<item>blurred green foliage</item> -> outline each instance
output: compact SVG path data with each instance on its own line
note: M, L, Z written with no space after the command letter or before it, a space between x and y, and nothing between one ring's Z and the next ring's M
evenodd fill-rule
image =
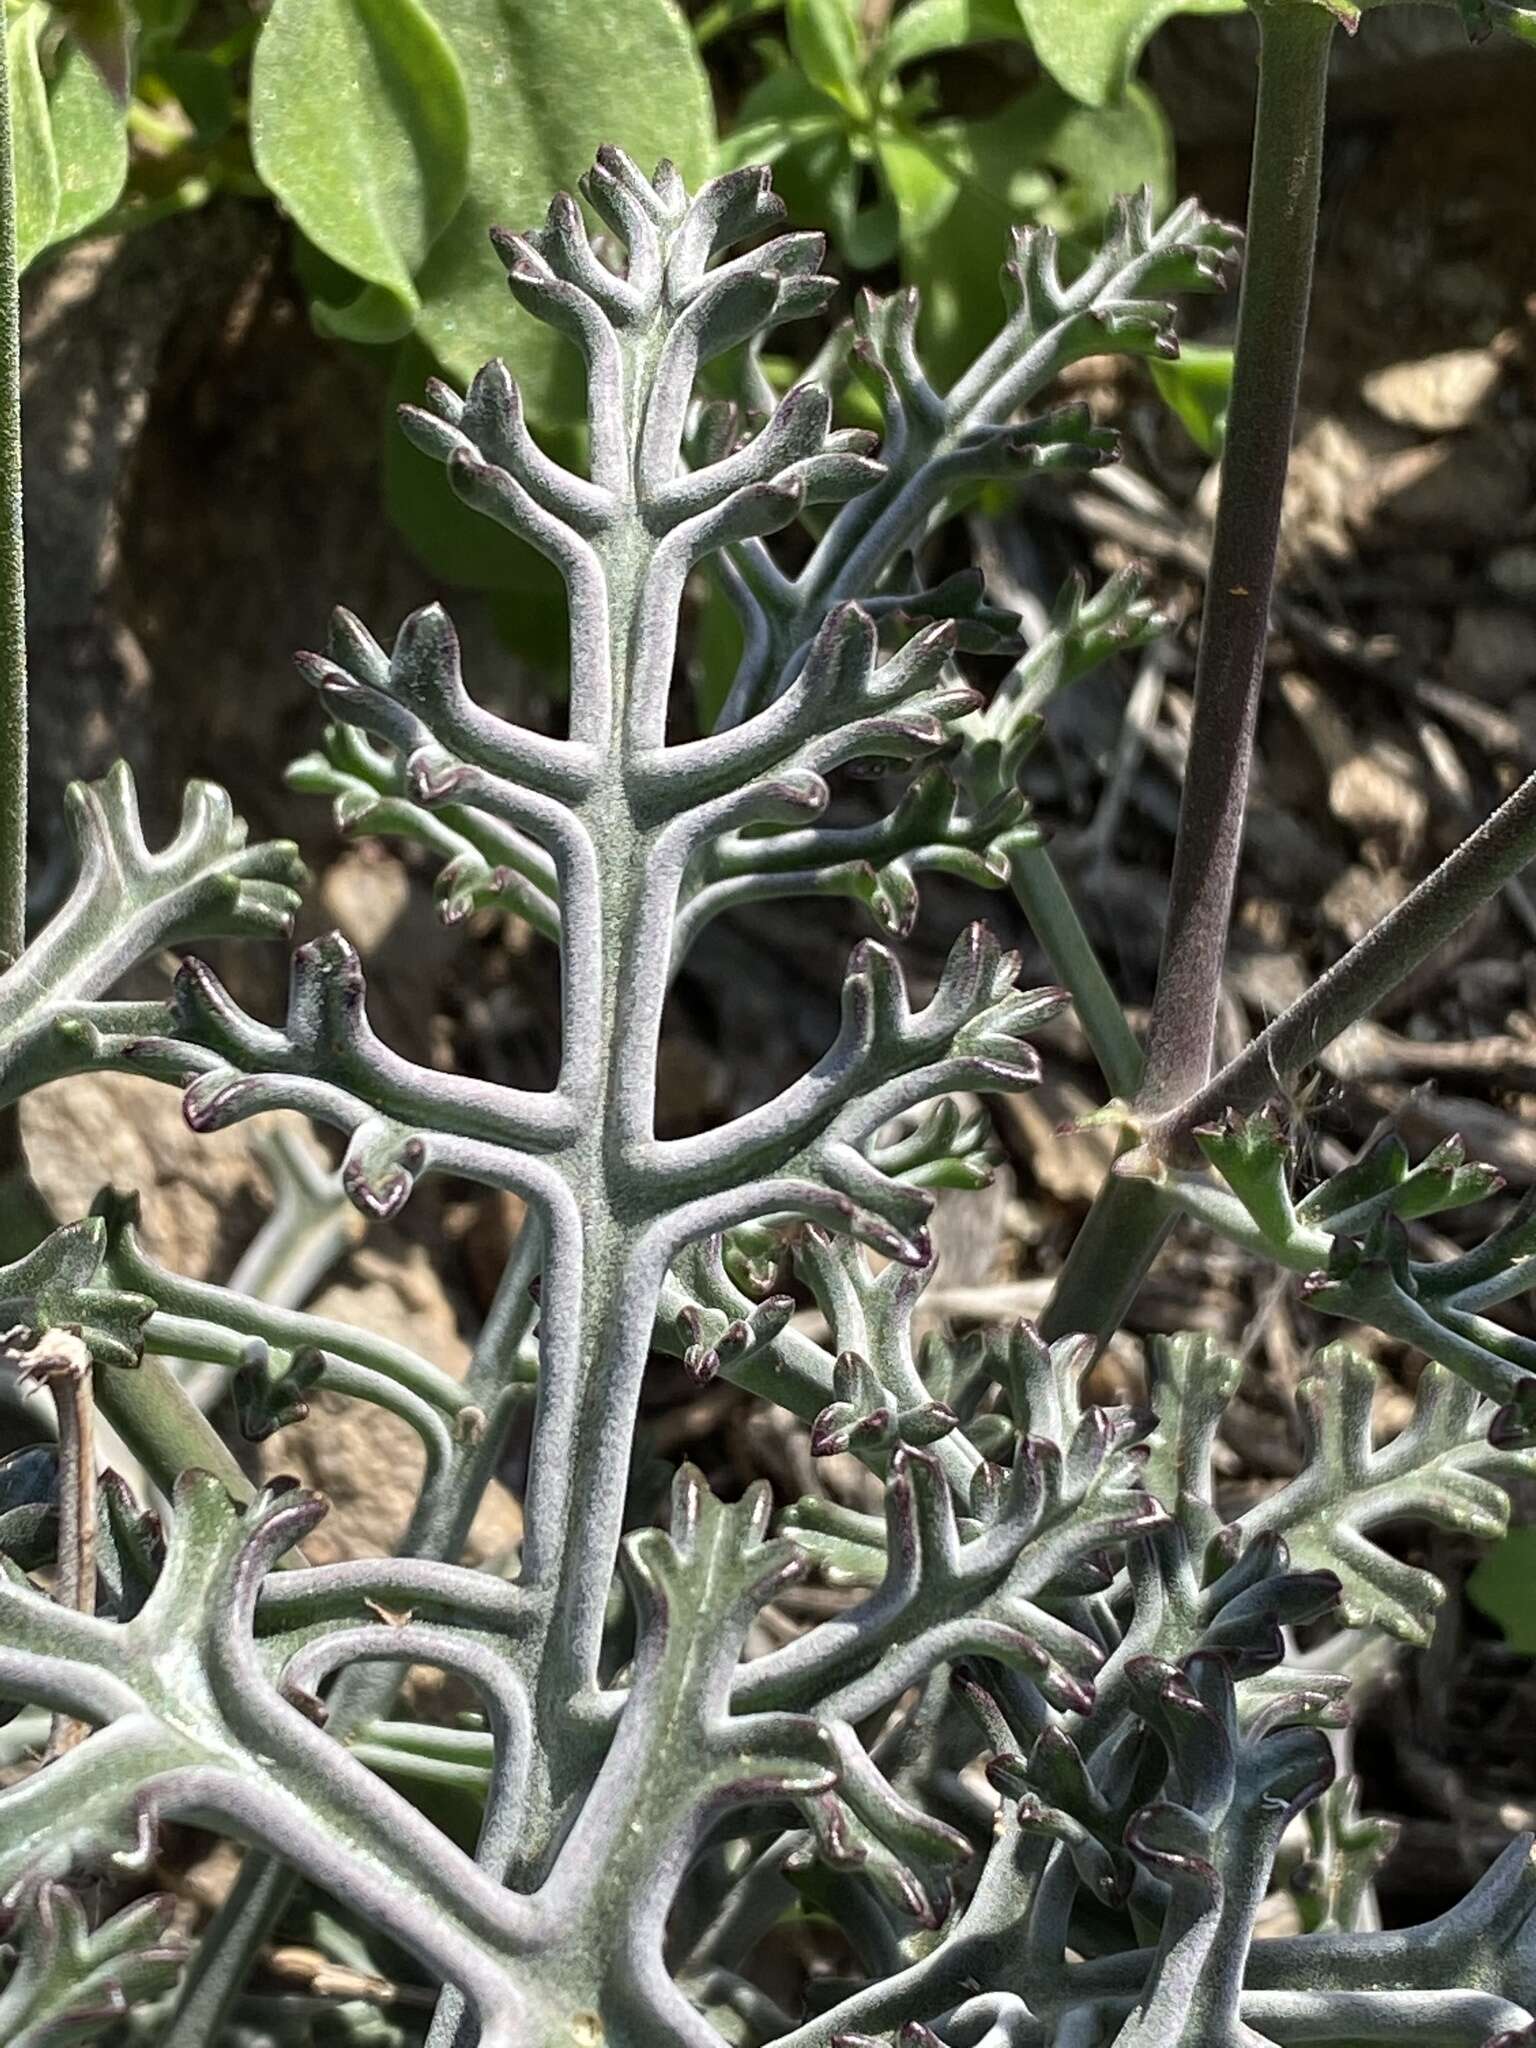
M823 230L849 282L914 284L923 292L923 348L940 378L985 342L999 321L998 266L1009 226L1037 220L1062 233L1068 262L1091 245L1114 194L1147 183L1162 206L1173 196L1172 144L1162 110L1132 74L1147 35L1172 12L1229 13L1243 0L704 0L687 16L673 0L7 0L22 260L32 262L84 232L145 226L224 194L274 202L293 227L296 272L322 333L379 355L395 397L414 396L433 372L460 384L491 354L514 360L531 422L554 449L578 455L582 413L574 354L512 303L486 229L533 221L551 190L571 188L601 142L615 141L643 163L670 154L691 182L737 163L768 161L799 225ZM385 459L388 501L397 524L441 581L489 591L509 639L537 662L560 644L558 594L544 564L504 535L489 546L431 466L391 434ZM1197 365L1164 394L1202 446L1214 447L1216 385Z
M1498 1624L1510 1648L1524 1655L1536 1655L1536 1526L1513 1527L1477 1565L1467 1580L1467 1592L1474 1605Z
M823 228L851 272L879 272L891 265L924 295L922 343L929 366L941 376L972 357L999 322L998 270L1009 226L1039 220L1088 246L1115 194L1149 183L1162 207L1171 199L1174 165L1165 119L1149 92L1131 83L1109 105L1086 107L1046 70L1013 0L917 0L868 29L844 0L787 0L780 24L754 41L761 77L747 90L720 150L723 165L772 162L777 186L799 224ZM980 104L962 113L952 102L962 95Z
M1177 359L1150 363L1151 377L1159 393L1201 451L1213 460L1222 450L1235 362L1233 349L1184 342Z

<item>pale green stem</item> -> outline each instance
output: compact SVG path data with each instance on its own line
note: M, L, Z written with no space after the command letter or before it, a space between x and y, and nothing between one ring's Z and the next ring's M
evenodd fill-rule
M1142 1051L1045 846L1020 846L1009 851L1009 874L1013 891L1056 977L1071 993L1074 1009L1112 1095L1129 1102L1139 1087L1143 1064Z
M217 1477L236 1501L247 1502L255 1490L230 1450L161 1358L149 1354L136 1369L111 1368L101 1371L96 1389L99 1408L163 1493L169 1496L179 1475L189 1469L207 1470Z

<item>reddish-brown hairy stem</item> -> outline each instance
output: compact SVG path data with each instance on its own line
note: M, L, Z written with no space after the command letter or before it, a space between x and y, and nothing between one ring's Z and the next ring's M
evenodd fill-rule
M1205 1084L1209 1074L1261 686L1281 515L1311 290L1332 16L1314 5L1257 6L1260 29L1259 85L1234 381L1196 679L1195 705L1160 968L1137 1107L1145 1115L1167 1114ZM1134 1184L1109 1178L1063 1266L1042 1322L1049 1334L1091 1331L1104 1340L1120 1324L1170 1227L1165 1210Z
M1379 1003L1536 856L1536 775L1531 776L1460 846L1238 1056L1172 1112L1144 1128L1144 1139L1167 1157L1189 1148L1191 1132L1228 1110L1251 1111L1288 1084L1331 1042Z
M1308 314L1319 195L1328 56L1334 18L1318 6L1259 7L1260 70L1245 270L1239 310L1235 371L1196 677L1193 718L1159 975L1153 1008L1140 1106L1153 1115L1169 1110L1208 1078L1259 705L1282 507Z

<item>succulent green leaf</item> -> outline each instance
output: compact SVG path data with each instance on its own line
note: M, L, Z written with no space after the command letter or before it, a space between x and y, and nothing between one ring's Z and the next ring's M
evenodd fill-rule
M126 111L131 94L133 47L137 24L130 0L50 0L53 10L67 25L71 41L91 65L120 115Z
M1201 1151L1232 1188L1267 1241L1279 1248L1287 1246L1295 1231L1296 1220L1289 1189L1291 1153L1274 1119L1263 1114L1244 1119L1230 1119L1226 1125L1201 1129L1196 1135Z
M1153 361L1149 367L1156 388L1202 453L1214 460L1222 451L1235 359L1231 349L1185 342L1176 361Z
M1521 4L1512 4L1512 0L1488 0L1488 14L1494 24L1517 39L1536 47L1536 8Z
M1062 1594L1096 1552L1167 1523L1166 1510L1139 1486L1144 1420L1123 1411L1093 1411L1072 1428L1063 1444L1034 1436L1020 1440L1010 1469L981 1464L972 1478L969 1514L960 1515L933 1452L899 1448L892 1454L886 1494L886 1572L865 1609L855 1609L848 1627L812 1632L791 1650L748 1667L738 1682L738 1696L755 1704L797 1705L809 1683L835 1684L839 1710L854 1719L886 1700L940 1659L965 1654L998 1659L1018 1672L1023 1683L1057 1706L1087 1708L1101 1653L1060 1615ZM815 1503L803 1502L783 1515L781 1525L815 1554L830 1535L827 1559L848 1577L863 1578L874 1531Z
M275 0L257 47L251 83L251 145L258 172L312 243L364 285L351 304L317 308L322 324L349 339L383 341L408 332L421 310L415 281L429 252L460 206L469 183L471 138L468 92L456 53L423 0Z
M806 79L820 92L839 104L849 116L859 120L868 113L868 100L862 80L863 56L856 10L845 0L787 0L785 15L791 53Z
M147 1301L156 1313L145 1337L160 1354L218 1364L233 1370L242 1415L257 1424L245 1433L258 1438L303 1412L303 1394L317 1384L367 1396L419 1426L431 1410L457 1432L473 1433L484 1421L454 1379L408 1348L331 1318L255 1301L239 1291L181 1278L148 1258L138 1239L139 1199L104 1190L96 1197L88 1229L107 1229L106 1275L136 1305ZM329 1174L322 1179L325 1213L333 1219L343 1194ZM427 1432L431 1449L440 1448L441 1426ZM289 1202L306 1199L299 1190L290 1190Z
M1217 1429L1242 1376L1241 1364L1204 1333L1154 1339L1150 1345L1148 1399L1157 1419L1146 1470L1146 1486L1181 1527L1191 1556L1199 1558L1221 1523L1214 1506L1211 1460Z
M97 65L76 42L64 45L48 100L59 186L59 199L51 239L60 242L87 229L114 205L122 193L129 165L125 113Z
M60 203L60 174L39 51L39 37L45 21L44 8L34 3L8 20L6 31L11 104L11 121L16 217L15 227L18 268L24 269L54 238Z
M1402 1833L1399 1823L1359 1814L1359 1782L1352 1777L1340 1779L1305 1815L1310 1844L1309 1856L1292 1871L1289 1883L1306 1931L1352 1932L1362 1924L1374 1877Z
M748 92L721 156L726 163L773 162L792 218L828 230L834 246L854 268L873 270L899 255L903 279L923 292L923 342L941 378L977 353L990 330L998 241L1021 218L1046 222L1086 246L1115 196L1147 183L1163 208L1172 198L1172 149L1166 122L1153 97L1133 85L1111 108L1086 109L1050 77L1043 79L992 116L929 119L918 95L897 99L893 74L922 57L972 41L1021 38L1024 28L1010 0L926 0L900 11L876 38L861 70L856 29L844 0L817 0L825 9L825 32L807 54L773 69ZM821 12L801 8L808 23Z
M901 236L903 277L923 294L922 334L930 362L942 373L973 357L990 332L999 243L1020 220L1039 221L1086 249L1117 195L1147 186L1160 212L1171 203L1174 189L1171 140L1164 115L1151 95L1135 84L1112 107L1086 109L1048 77L996 114L971 119L935 121L911 132L902 161L886 167L902 210Z
M950 771L978 804L997 800L1015 787L1019 772L1042 732L1042 712L1058 692L1087 675L1113 655L1138 648L1164 631L1165 622L1146 593L1145 576L1132 566L1120 571L1091 593L1082 576L1069 577L1058 594L1047 628L1018 662L987 705L958 722L962 748Z
M894 14L873 54L876 68L887 74L941 51L989 41L1020 39L1024 31L1014 0L915 0Z
M1134 1160L1148 1187L1304 1273L1320 1307L1368 1315L1431 1353L1408 1428L1376 1443L1370 1365L1330 1351L1301 1390L1302 1471L1228 1522L1216 1435L1241 1367L1200 1336L1150 1349L1151 1412L1094 1402L1095 1340L1015 1327L953 1336L932 1311L931 1187L985 1176L990 1134L976 1096L1030 1085L1061 990L1018 988L1018 961L972 927L917 999L892 953L866 942L849 961L835 1043L780 1094L698 1132L659 1136L655 1081L670 977L710 889L817 894L837 879L902 928L927 865L981 882L1030 829L1015 778L1053 692L1154 622L1135 579L1072 590L987 712L953 662L960 648L1021 655L1016 626L964 575L925 588L915 557L984 481L1105 459L1087 421L1041 407L1058 371L1106 349L1167 358L1177 342L1168 294L1222 282L1235 238L1195 207L1126 200L1087 259L1042 228L1013 238L1002 330L953 383L926 373L910 296L860 305L852 347L887 429L880 460L815 379L777 399L762 372L762 338L834 297L819 235L783 233L766 173L735 170L697 192L606 147L581 187L609 232L597 241L573 196L494 244L515 298L587 371L583 456L530 430L528 396L499 360L406 413L405 430L467 511L537 550L562 582L570 631L570 712L558 737L478 698L447 613L427 604L385 646L346 611L300 666L334 725L297 779L336 800L342 825L412 837L438 860L452 911L540 891L559 954L561 1053L543 1090L403 1059L374 1029L358 955L336 935L298 948L281 1023L247 1011L202 962L183 960L168 1003L101 999L145 952L200 932L272 932L292 915L292 851L247 847L222 802L202 790L171 847L149 852L123 775L74 796L82 878L0 989L0 1059L16 1087L69 1065L117 1066L179 1086L196 1131L284 1108L345 1135L337 1182L369 1216L390 1217L429 1171L514 1194L527 1206L464 1388L401 1345L156 1266L117 1195L0 1276L6 1325L64 1322L147 1363L95 1386L146 1390L145 1454L172 1503L165 1546L120 1481L101 1476L96 1607L44 1579L76 1505L71 1441L0 1464L0 1700L19 1707L0 1793L0 1906L22 1913L77 1862L147 1871L162 1822L191 1821L255 1850L174 2011L129 1963L155 1946L114 1937L106 2017L189 2042L238 1976L281 1869L339 1903L316 1945L373 1976L401 1949L441 1986L432 2042L876 2044L1108 2042L1123 2048L1238 2048L1262 2038L1520 2040L1536 2007L1536 1866L1517 1844L1458 1907L1408 1935L1360 1926L1375 1853L1345 1797L1314 1826L1313 1936L1252 1939L1291 1816L1326 1794L1348 1681L1319 1648L1289 1667L1287 1632L1330 1615L1422 1641L1438 1587L1375 1540L1382 1524L1424 1519L1482 1539L1506 1527L1510 1484L1536 1472L1536 1344L1486 1315L1533 1278L1536 1199L1453 1260L1414 1262L1407 1224L1493 1190L1453 1146L1411 1169L1399 1147L1293 1204L1285 1144L1265 1118L1205 1134L1218 1176ZM296 1418L313 1386L371 1398L419 1427L429 1476L400 1555L306 1563L325 1503L285 1481L235 1504L244 1476L163 1362L178 1356L230 1368L256 1431ZM655 1348L778 1403L808 1428L775 1432L791 1476L816 1452L859 1456L850 1494L771 1513L764 1481L730 1504L685 1466L658 1528L656 1464L633 1455ZM450 1565L515 1405L537 1381L517 1576ZM678 622L704 563L736 613L739 661L713 729L677 733ZM383 1703L401 1668L426 1664L475 1688L475 1724L403 1733ZM835 1922L840 1983L818 1975L808 2019L781 2012L758 1960L766 1941L804 1953L816 1914ZM911 778L885 819L831 810L833 776L873 761ZM552 18L501 0L496 30L624 39L616 16ZM0 1991L0 2030L31 2047L33 1965ZM813 1563L840 1588L811 1626L782 1619ZM300 2030L365 2039L350 2000ZM69 1995L94 1959L75 1925ZM59 1754L29 1765L51 1713Z
M774 834L735 835L719 842L710 859L701 863L680 936L680 951L692 945L707 922L733 904L776 896L843 895L863 904L883 933L898 939L911 935L920 907L919 876L939 872L957 875L981 888L999 887L1007 868L997 846L1035 836L1018 792L1003 793L994 803L973 808L944 767L936 766L918 775L894 809L869 826L814 827Z
M1307 1299L1325 1312L1362 1321L1415 1347L1463 1377L1473 1387L1497 1401L1529 1407L1536 1380L1536 1344L1480 1312L1528 1286L1531 1276L1523 1259L1483 1289L1474 1284L1458 1290L1431 1265L1410 1260L1404 1225L1390 1213L1373 1226L1360 1242L1335 1238L1325 1266L1310 1275L1303 1288ZM1447 1262L1452 1277L1462 1261Z
M1456 1136L1443 1141L1413 1167L1400 1137L1389 1131L1357 1160L1295 1202L1293 1219L1285 1220L1290 1198L1272 1185L1281 1168L1273 1147L1281 1141L1272 1118L1242 1119L1228 1135L1201 1136L1202 1147L1277 1248L1283 1246L1299 1225L1318 1227L1332 1239L1365 1239L1394 1219L1400 1223L1484 1201L1504 1184L1491 1168L1466 1161L1464 1144ZM1229 1169L1250 1155L1265 1158L1270 1191L1254 1207L1251 1167L1242 1186ZM1441 1277L1428 1285L1432 1292L1454 1291L1473 1278L1473 1263L1450 1261ZM1525 1243L1518 1224L1512 1233L1500 1233L1497 1249L1513 1262ZM1476 1261L1477 1277L1487 1278L1485 1254Z
M441 919L448 925L458 925L479 909L513 911L549 939L559 936L559 911L552 863L523 836L472 809L451 806L427 807L412 798L405 761L376 746L351 727L332 725L326 728L321 749L292 763L286 775L290 786L305 793L331 797L335 827L349 838L398 838L421 846L440 863L435 887Z
M1066 91L1090 106L1098 107L1115 100L1128 84L1145 41L1164 20L1179 13L1210 15L1241 11L1243 0L1088 0L1017 0L1023 24L1042 62Z
M139 1612L152 1591L163 1562L164 1550L157 1516L142 1511L122 1477L108 1467L99 1474L97 1497L97 1612L125 1621ZM56 1445L31 1445L0 1460L0 1553L29 1574L53 1568L59 1559L59 1453Z
M101 1219L89 1218L57 1229L26 1257L0 1269L0 1329L20 1326L35 1336L48 1329L78 1328L96 1363L121 1368L136 1366L144 1348L143 1328L154 1303L146 1296L114 1285L106 1270L107 1230Z
M614 142L647 165L669 155L686 178L702 174L713 147L713 118L707 81L683 19L670 0L595 0L585 5L532 0L422 0L457 57L468 88L471 143L469 181L463 204L433 248L416 282L422 305L416 329L449 376L466 381L491 356L515 356L530 412L542 421L573 413L570 366L553 334L508 305L505 273L486 237L491 226L517 223L541 211L552 191L573 187L600 144Z

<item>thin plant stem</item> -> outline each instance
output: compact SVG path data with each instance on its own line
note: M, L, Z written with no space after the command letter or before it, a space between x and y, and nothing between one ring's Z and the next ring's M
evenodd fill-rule
M18 957L25 944L27 868L28 762L22 462L20 415L20 324L16 237L14 161L10 105L8 47L0 32L0 972ZM0 1112L0 1197L23 1212L20 1230L30 1226L33 1203L22 1150L18 1110L13 1106ZM2 1234L12 1234L9 1217Z
M1234 384L1197 667L1194 712L1163 947L1137 1109L1152 1118L1173 1110L1209 1077L1262 678L1283 500L1309 306L1333 17L1319 7L1261 7L1259 81ZM1058 1278L1041 1323L1048 1334L1091 1333L1103 1342L1121 1323L1171 1226L1163 1206L1112 1175L1101 1189Z
M79 1336L63 1330L48 1330L38 1342L27 1376L45 1384L56 1409L58 1434L58 1571L56 1599L77 1613L94 1614L96 1601L96 1478L91 1355ZM82 1742L91 1733L89 1724L64 1714L55 1714L45 1757L50 1761Z
M72 1358L49 1377L59 1423L60 1495L59 1509L60 1599L79 1613L95 1612L96 1485L91 1363L88 1354Z
M27 695L20 405L20 323L16 241L14 170L7 54L4 37L0 35L0 968L16 958L24 946L27 863Z
M1090 1334L1103 1345L1123 1321L1156 1254L1177 1220L1154 1187L1144 1180L1119 1177L1111 1171L1104 1182L1070 1248L1039 1321L1041 1332L1050 1342L1067 1335Z
M100 1409L167 1498L180 1473L192 1468L210 1471L238 1503L248 1502L256 1491L234 1455L161 1357L146 1353L136 1369L103 1372L100 1390Z
M1144 1056L1046 847L1020 846L1009 851L1009 873L1012 889L1057 979L1071 992L1077 1016L1111 1093L1128 1101L1134 1097L1141 1080Z
M1536 856L1536 775L1531 776L1377 926L1218 1074L1165 1117L1140 1127L1126 1138L1173 1162L1192 1156L1192 1132L1229 1110L1249 1111L1288 1086L1316 1055L1393 990ZM1152 1259L1173 1226L1171 1214L1143 1180L1109 1177L1071 1249L1040 1322L1050 1339L1086 1329L1103 1339L1121 1322ZM1134 1262L1124 1255L1127 1244L1136 1250Z
M1245 262L1238 321L1235 373L1196 675L1191 734L1141 1105L1154 1116L1171 1108L1208 1078L1260 697L1282 508L1307 321L1319 199L1328 58L1334 20L1323 8L1302 5L1259 8L1259 82Z
M1329 1044L1397 987L1486 902L1536 858L1536 777L1534 773L1467 839L1374 928L1220 1072L1166 1116L1143 1127L1144 1141L1169 1158L1187 1149L1191 1133L1226 1110L1250 1111L1287 1086Z
M165 2040L167 2048L200 2048L216 2039L257 1954L298 1885L298 1876L278 1859L253 1850L244 1855L236 1881L192 1951L181 1979Z
M1046 847L1021 845L1010 850L1009 878L1016 897L1058 980L1071 992L1077 1016L1111 1093L1128 1103L1135 1095L1142 1077L1144 1055ZM1073 1245L1047 1308L1042 1328L1050 1339L1100 1327L1101 1276L1106 1256L1128 1231L1138 1244L1152 1238L1156 1248L1172 1224L1142 1183L1110 1179ZM1139 1269L1132 1278L1132 1293L1141 1276Z

